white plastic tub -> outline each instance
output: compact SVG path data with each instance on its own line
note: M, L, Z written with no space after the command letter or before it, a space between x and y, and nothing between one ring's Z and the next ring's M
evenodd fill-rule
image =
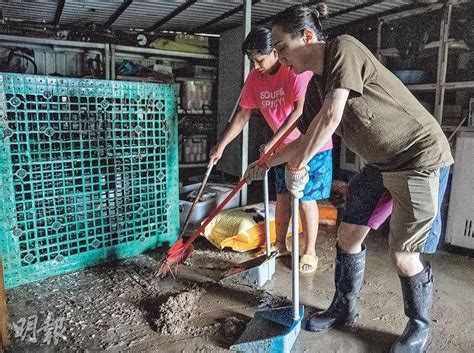
M189 223L189 229L195 228L226 198L233 189L233 185L228 185L212 183L208 183L207 185L215 190L218 190L217 196L201 202L197 202ZM179 199L180 221L181 226L183 225L192 205L192 201L180 200ZM186 195L200 187L202 183L197 183L182 187L180 190L180 195ZM223 210L239 207L240 197L240 193L237 193L228 203Z

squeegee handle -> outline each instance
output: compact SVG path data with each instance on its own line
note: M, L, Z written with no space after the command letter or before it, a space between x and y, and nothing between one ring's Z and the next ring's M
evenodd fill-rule
M213 219L227 204L240 190L246 183L246 180L242 177L230 193L212 212L206 219L193 233L190 238L186 241L185 246L193 242L196 238L202 234L206 227ZM264 164L274 152L283 142L288 136L297 126L299 121L297 120L290 127L264 155L260 157L257 164L262 167Z
M292 197L292 304L293 320L297 321L300 317L299 316L299 199L295 197Z
M210 162L207 167L207 170L198 192L188 213L183 226L179 235L180 239L184 234L189 224L191 217L196 205L199 201L201 197L203 191L208 180L214 165L214 163Z

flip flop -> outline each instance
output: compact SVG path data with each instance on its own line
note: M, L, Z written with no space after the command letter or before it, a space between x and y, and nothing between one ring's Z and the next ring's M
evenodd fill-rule
M299 273L304 274L312 274L317 270L318 264L318 258L319 257L306 254L305 254L300 257ZM304 269L304 267L309 267L309 269Z

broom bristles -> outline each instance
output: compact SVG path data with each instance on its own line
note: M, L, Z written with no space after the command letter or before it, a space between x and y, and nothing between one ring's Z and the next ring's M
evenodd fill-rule
M159 277L164 277L169 274L173 275L173 266L176 270L178 265L188 257L192 250L192 244L186 245L186 243L183 247L183 242L181 238L174 246L170 248L164 260L162 260L158 266L156 273Z

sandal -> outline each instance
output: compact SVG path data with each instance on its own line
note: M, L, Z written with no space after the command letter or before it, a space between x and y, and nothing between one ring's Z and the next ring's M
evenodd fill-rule
M300 257L299 272L302 274L312 274L317 270L318 264L318 258L319 257L306 254L305 254Z

